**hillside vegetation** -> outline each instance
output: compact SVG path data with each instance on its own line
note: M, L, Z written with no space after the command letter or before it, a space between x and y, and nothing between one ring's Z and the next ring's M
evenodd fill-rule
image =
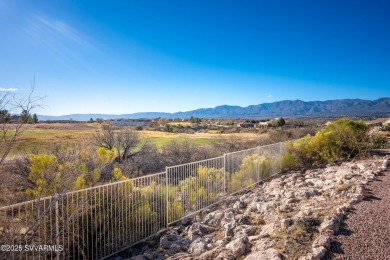
M301 169L305 167L309 167L322 166L328 163L331 163L349 160L358 156L364 157L372 146L371 145L372 138L370 138L369 132L370 128L362 121L355 121L347 119L339 119L318 132L313 136L308 135L293 142L288 142L287 147L288 152L283 159L283 164L285 169Z

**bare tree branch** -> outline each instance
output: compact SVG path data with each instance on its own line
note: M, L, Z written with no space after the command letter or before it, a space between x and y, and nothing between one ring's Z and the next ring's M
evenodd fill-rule
M44 98L40 97L34 96L35 82L35 78L31 84L31 89L28 95L20 97L19 95L7 92L0 97L0 112L2 119L0 122L1 126L0 133L0 164L2 164L5 160L14 146L18 136L22 133L22 127L28 122L23 118L22 114L30 115L31 111L41 106L40 101ZM11 116L9 111L21 111L20 116ZM6 119L8 113L10 116L10 120Z

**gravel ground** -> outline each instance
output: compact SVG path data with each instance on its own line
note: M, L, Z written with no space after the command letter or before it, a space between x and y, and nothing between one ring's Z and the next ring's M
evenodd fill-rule
M340 230L331 246L331 248L323 259L346 259L355 260L362 259L379 260L390 259L390 172L388 169L384 175L379 177L377 181L371 182L366 188L371 195L358 204L349 212L348 216L340 226Z

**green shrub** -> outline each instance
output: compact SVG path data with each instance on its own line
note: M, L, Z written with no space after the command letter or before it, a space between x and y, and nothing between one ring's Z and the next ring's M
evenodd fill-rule
M369 138L368 134L369 128L362 120L356 121L346 119L339 119L318 132L313 137L309 135L306 136L286 145L287 153L283 158L283 169L298 169L304 167L308 167L319 166L328 163L332 163L336 161L347 160L351 159L359 155L363 155L368 151Z
M376 136L373 138L373 142L374 148L383 148L387 147L388 143L387 138L383 136Z
M113 161L115 154L113 151L108 151L100 147L95 153L84 149L78 152L73 161L66 161L60 156L56 156L52 154L39 154L30 156L29 175L29 180L35 184L35 189L29 189L25 192L32 198L38 198L42 196L48 196L53 195L56 193L62 193L73 189L78 190L91 187L96 185L100 182L101 176L101 171L105 166ZM120 169L114 168L112 181L126 180L127 178L122 173Z
M58 168L58 163L57 158L53 155L39 154L41 155L32 155L30 158L31 164L29 168L30 171L28 179L36 185L36 189L27 189L27 194L33 198L37 198L43 196L51 195L58 191L61 187L61 173L57 172Z
M231 177L230 183L229 185L232 191L238 191L245 187L249 186L269 176L270 168L270 162L266 160L266 156L261 156L255 154L244 157L241 164L240 169L237 173L233 173Z
M294 153L286 153L282 158L282 169L285 170L298 170L304 167L303 166L303 165Z

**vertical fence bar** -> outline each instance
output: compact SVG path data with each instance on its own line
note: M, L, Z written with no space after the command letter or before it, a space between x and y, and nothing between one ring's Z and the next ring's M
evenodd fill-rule
M167 217L166 222L166 228L170 227L169 226L169 190L168 183L169 185L168 180L168 167L166 167L165 171L166 187L166 219Z
M58 250L59 250L60 239L59 230L59 206L58 204L59 194L56 193L54 197L55 199L55 224L56 244L56 259L59 260L59 258L60 254Z

